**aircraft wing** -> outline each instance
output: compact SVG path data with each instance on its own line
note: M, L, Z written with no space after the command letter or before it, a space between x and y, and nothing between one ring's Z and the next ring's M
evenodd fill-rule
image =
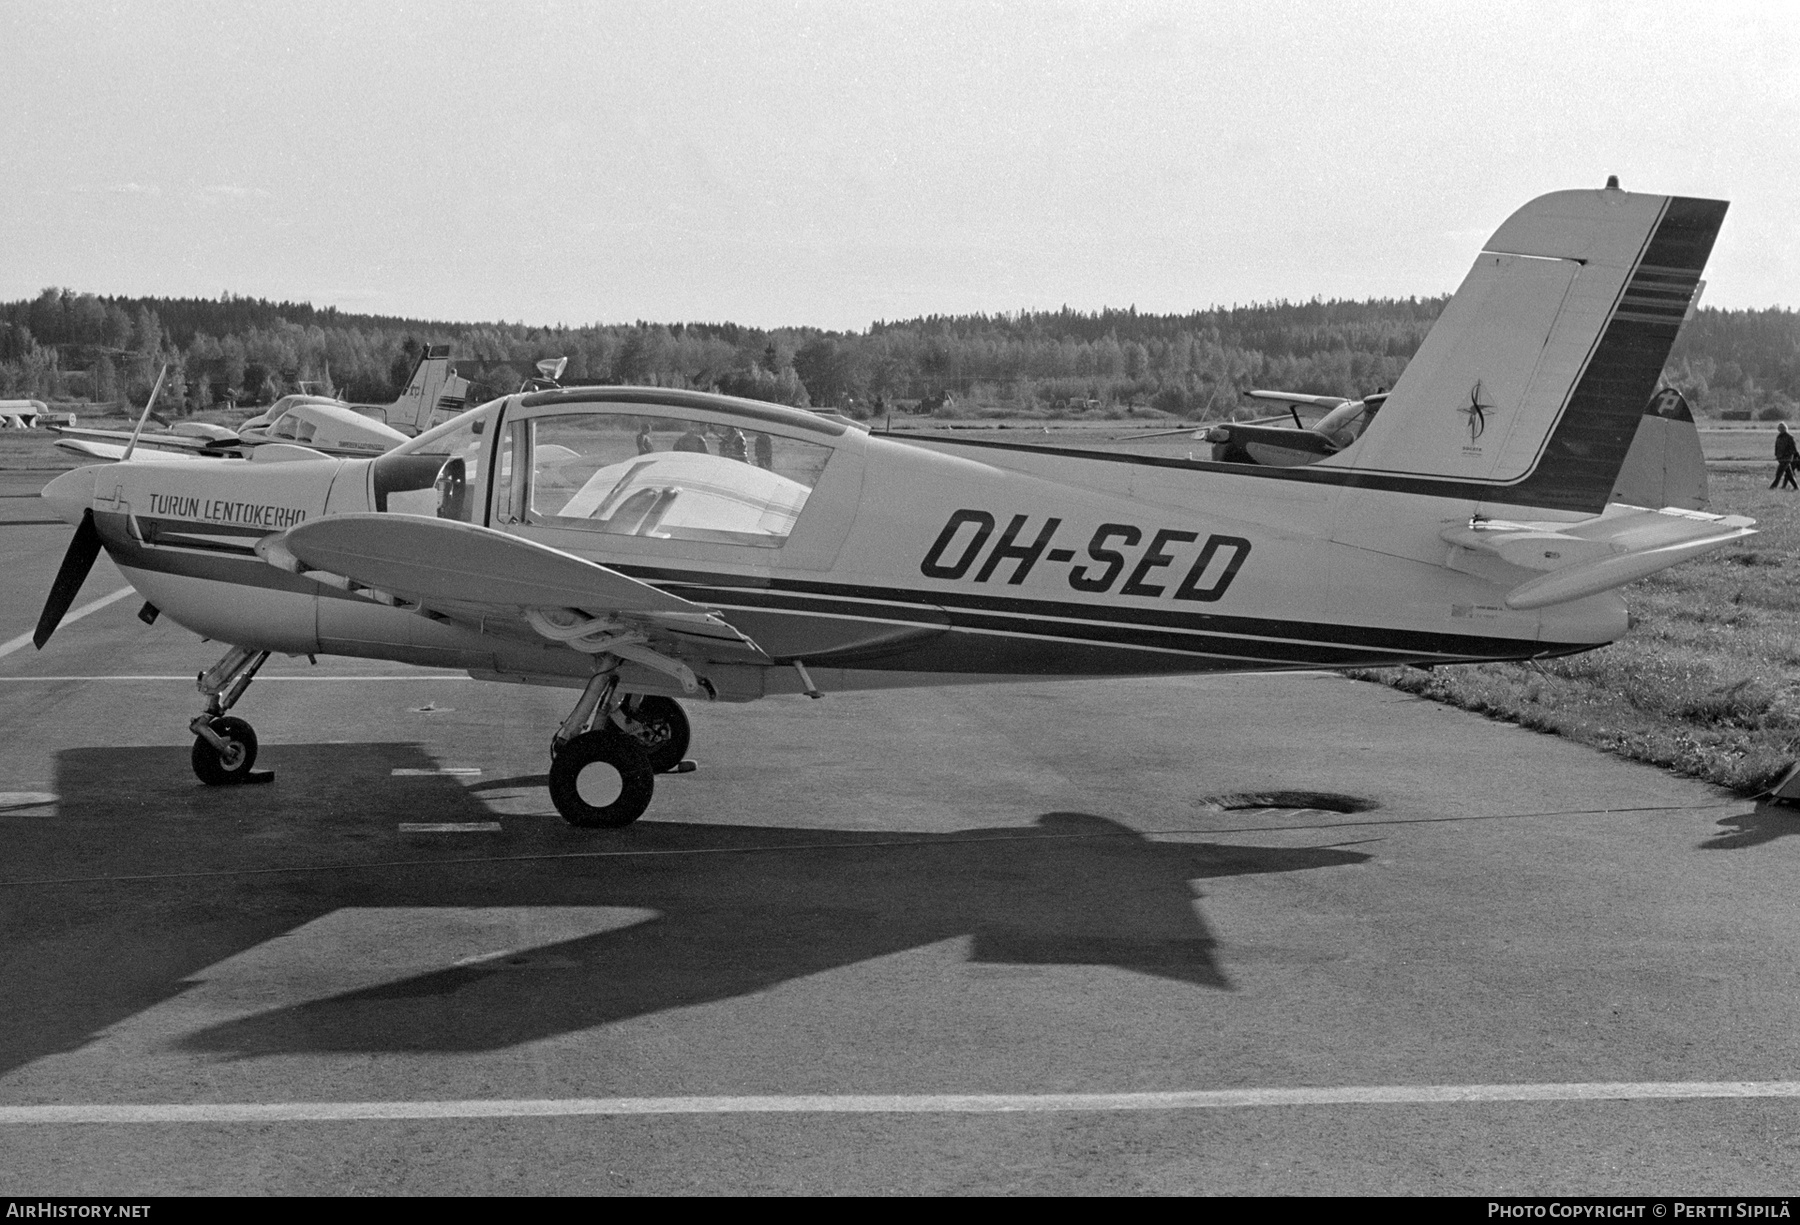
M1672 508L1656 510L1614 504L1602 515L1575 523L1527 523L1485 519L1443 530L1440 538L1453 545L1499 558L1517 567L1547 572L1519 584L1505 594L1504 603L1512 609L1535 609L1575 600L1622 585L1754 534L1752 518Z
M1247 397L1275 404L1305 406L1328 411L1350 402L1342 397L1263 390L1253 390L1243 393Z
M204 447L175 450L164 450L155 442L140 438L137 447L131 454L132 462L173 463L184 463L208 457L219 457L222 453ZM124 458L127 444L68 437L57 439L53 446L87 458L119 462Z
M315 578L337 576L377 597L386 595L484 631L532 632L590 654L609 653L677 676L691 692L695 678L677 658L684 655L741 662L769 662L755 643L710 610L584 558L484 527L455 521L386 513L355 513L323 518L262 539L256 550L270 564Z
M138 436L138 445L176 448L195 451L206 451L213 448L213 440L205 438L168 432L150 432ZM55 429L66 438L128 443L132 437L131 431L121 431L62 426Z

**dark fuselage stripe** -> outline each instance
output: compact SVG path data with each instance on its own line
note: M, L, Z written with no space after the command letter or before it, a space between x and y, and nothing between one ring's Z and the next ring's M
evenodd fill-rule
M1010 613L1043 621L1054 619L1097 625L1119 625L1288 642L1301 641L1467 658L1491 654L1497 646L1515 646L1523 640L1509 637L1453 634L1318 622L1241 617L1164 609L1097 605L957 592L863 586L788 579L746 580L740 576L615 564L611 568L658 585L699 603L729 603L747 607L863 616L941 624L949 612Z

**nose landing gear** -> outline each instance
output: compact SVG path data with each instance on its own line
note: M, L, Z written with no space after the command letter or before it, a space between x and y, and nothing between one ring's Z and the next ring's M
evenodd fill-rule
M224 714L236 703L271 654L234 646L220 661L197 678L197 688L207 699L206 710L188 725L196 737L191 754L191 765L197 777L208 786L273 781L273 772L252 770L259 746L253 728L247 722Z

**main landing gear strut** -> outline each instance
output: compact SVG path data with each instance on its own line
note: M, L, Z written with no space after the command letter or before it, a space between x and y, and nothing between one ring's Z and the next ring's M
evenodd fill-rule
M189 724L196 737L191 754L192 768L201 781L209 785L225 785L273 779L272 773L252 771L259 746L251 724L225 714L235 705L271 653L233 646L220 661L197 678L197 688L207 699L206 710Z
M689 772L695 767L684 758L690 741L690 725L680 704L664 696L620 695L616 670L592 675L575 707L552 739L549 790L558 812L573 826L618 829L640 818L652 799L655 774ZM190 755L195 774L209 786L271 781L271 772L253 770L259 745L251 724L227 714L245 692L271 653L233 646L219 662L198 677L197 688L206 698L206 709L189 724L196 738Z
M572 711L552 739L548 790L559 813L572 825L593 828L620 828L638 819L650 804L656 773L684 772L694 767L683 759L691 737L687 717L678 703L662 696L619 696L616 671L592 675Z

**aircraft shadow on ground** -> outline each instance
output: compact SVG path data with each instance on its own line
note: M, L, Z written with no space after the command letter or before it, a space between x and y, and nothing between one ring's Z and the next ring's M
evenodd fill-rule
M1699 844L1700 849L1719 850L1746 849L1800 833L1800 809L1785 803L1764 801L1756 803L1752 810L1727 816L1716 823L1722 831Z
M119 902L109 935L40 979L72 996L132 960L138 986L105 1010L74 1008L82 1033L65 1033L59 1046L77 1045L95 1030L173 995L204 968L342 908L633 907L656 916L620 929L523 950L498 961L455 965L218 1024L181 1039L183 1049L239 1057L305 1052L467 1051L495 1049L654 1013L762 992L787 981L958 937L970 940L970 960L1000 965L1113 965L1206 988L1230 989L1190 881L1348 865L1370 858L1355 851L1150 841L1115 821L1083 813L1047 812L1033 824L941 835L643 821L623 832L577 832L545 817L487 853L515 859L454 863L477 849L466 842L440 852L443 861L393 866L392 819L479 820L493 816L460 782L426 778L429 805L410 787L403 809L369 794L390 787L393 767L431 764L413 745L316 745L283 747L276 768L307 784L211 791L172 781L187 754L169 749L67 751L60 760L61 824L127 845L156 846L159 820L187 824L192 809L218 809L219 835L179 859L194 871L343 860L343 872L188 877L168 887L183 899L171 923L146 925L141 905L114 887L82 900L88 911ZM151 815L121 810L117 778L147 779ZM293 840L247 848L238 825L296 825ZM619 857L515 858L596 851L647 852ZM479 784L487 790L529 785L522 777ZM157 970L146 981L139 955L152 951ZM169 891L158 889L158 911L169 912Z

